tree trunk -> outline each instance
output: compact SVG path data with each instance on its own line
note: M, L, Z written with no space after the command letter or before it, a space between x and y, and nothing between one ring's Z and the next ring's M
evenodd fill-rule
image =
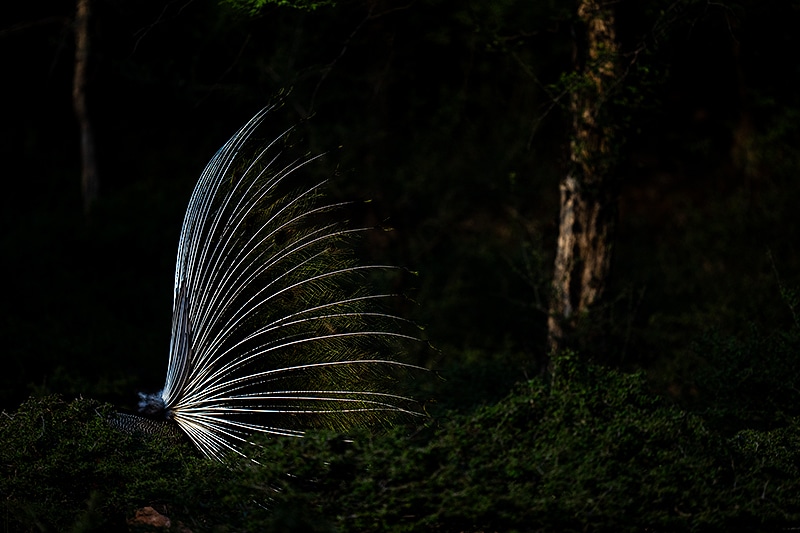
M577 35L575 60L578 79L571 93L570 108L572 123L569 172L560 185L561 196L560 219L548 329L549 350L553 353L564 348L580 317L586 314L602 300L610 267L614 228L616 219L617 185L614 173L617 159L614 121L609 110L609 100L618 81L619 60L613 12L610 5L596 0L581 0L577 11L583 29Z
M84 212L88 214L98 194L98 182L93 133L87 110L86 98L87 73L89 53L89 34L88 27L90 12L90 0L77 0L77 7L75 19L75 65L73 83L73 104L81 135L82 192Z

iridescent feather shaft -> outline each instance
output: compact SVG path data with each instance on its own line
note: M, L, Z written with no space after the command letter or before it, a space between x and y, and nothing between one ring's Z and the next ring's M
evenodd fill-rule
M407 334L407 322L380 310L380 302L396 296L369 292L366 280L373 272L394 267L356 264L349 240L364 229L347 228L340 218L344 204L326 203L321 192L325 182L302 188L292 185L295 177L318 159L314 157L288 158L290 130L263 144L256 135L270 108L258 113L220 149L205 168L189 202L180 237L175 276L172 335L166 384L159 395L143 395L142 411L172 420L206 456L221 459L230 452L239 453L254 433L299 437L308 429L323 427L342 430L358 425L386 422L394 415L417 415L417 402L397 391L397 371L413 367L397 360L397 355L414 336Z

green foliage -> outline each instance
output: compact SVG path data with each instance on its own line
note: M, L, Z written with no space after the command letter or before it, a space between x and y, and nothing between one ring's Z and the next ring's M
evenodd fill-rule
M734 530L768 531L800 525L800 509L795 496L800 487L800 431L797 418L785 419L786 426L768 431L748 429L728 438L700 417L650 392L644 375L622 373L586 363L574 353L556 358L554 375L519 383L508 397L465 414L452 411L424 428L397 427L379 436L361 432L347 437L322 431L301 439L264 440L249 451L258 462L232 460L227 466L202 459L184 444L143 440L113 431L102 420L109 408L83 399L67 403L53 397L27 401L17 412L4 415L0 429L0 487L11 530L64 530L81 524L85 531L120 531L137 509L150 504L191 529L225 531L479 531L705 531Z
M329 7L337 5L335 0L238 0L220 0L221 5L227 5L238 11L254 16L258 14L268 5L274 5L282 7L288 7L300 10L313 11L321 7Z
M708 427L703 420L650 393L642 374L624 374L584 363L572 354L557 359L557 371L552 380L535 379L521 384L504 400L466 415L452 414L410 436L403 427L380 438L361 437L350 443L328 435L289 443L285 448L266 447L260 460L268 469L250 469L257 485L288 471L299 475L284 479L274 501L309 506L344 531L384 530L393 531L553 530L558 531L693 531L747 528L760 531L798 523L800 515L792 492L798 489L797 468L798 446L794 426L777 433L746 432L730 441Z
M112 412L110 406L83 399L67 403L55 396L29 400L13 413L3 413L0 423L0 492L3 496L3 515L10 530L67 531L71 525L82 525L93 531L123 531L126 518L133 516L134 510L148 503L167 501L179 508L189 502L200 507L215 505L220 495L213 492L213 485L202 482L204 476L227 477L227 470L199 459L194 449L187 444L167 441L143 440L118 432L106 423L105 418Z
M797 356L800 345L800 330L796 328L767 334L752 325L749 330L738 337L729 337L716 332L711 332L701 337L694 345L694 350L702 362L693 380L697 388L697 397L694 408L701 410L709 421L728 431L735 431L751 428L771 429L789 424L800 415L800 361Z

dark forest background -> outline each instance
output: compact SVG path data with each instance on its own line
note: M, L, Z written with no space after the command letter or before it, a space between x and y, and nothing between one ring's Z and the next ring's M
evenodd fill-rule
M436 349L414 356L446 379L430 393L446 406L464 408L497 400L516 382L539 373L546 360L546 314L558 219L558 183L566 169L569 115L564 107L573 49L573 5L554 1L348 1L307 11L269 5L254 14L211 0L176 2L95 0L91 17L87 104L96 137L100 195L87 216L81 206L79 129L72 106L74 4L46 1L5 3L0 10L2 202L1 407L13 409L30 394L84 395L131 408L138 390L160 388L165 375L171 320L172 277L181 219L196 179L214 152L254 113L283 93L284 106L271 117L276 129L298 122L310 152L333 151L331 196L373 200L358 221L395 228L367 236L360 251L368 260L403 265L419 273L404 289L416 303L398 311L418 322ZM796 326L800 264L798 233L800 188L799 3L785 0L619 2L616 13L625 77L619 224L607 301L602 316L579 330L581 356L615 367L646 369L653 389L689 402L701 395L695 376L721 365L707 345L758 331L763 337ZM756 352L746 355L753 367L765 364Z
M146 516L172 519L170 531L780 531L800 526L800 179L800 3L796 0L649 0L609 2L541 0L343 0L339 2L234 0L78 0L90 9L83 95L94 136L99 195L88 206L82 189L81 122L74 109L73 85L81 24L73 1L0 2L0 265L0 500L3 531L142 531ZM258 110L280 99L267 127L276 132L296 123L301 151L330 153L312 178L329 177L332 198L372 201L352 211L352 224L394 228L370 232L356 246L364 262L400 265L417 274L377 280L408 296L389 310L417 322L431 347L407 354L412 362L434 370L409 383L428 415L380 432L310 433L306 439L265 439L245 451L260 463L206 460L188 443L128 436L107 424L118 408L134 410L138 391L157 391L164 383L170 339L174 264L182 219L196 180L215 151ZM575 72L586 44L577 5L602 5L599 21L615 19L616 65L604 117L616 135L606 153L616 170L602 179L618 187L617 228L605 296L577 321L559 353L549 353L548 322L561 208L559 187L574 163L574 109L569 96L585 89L592 70Z

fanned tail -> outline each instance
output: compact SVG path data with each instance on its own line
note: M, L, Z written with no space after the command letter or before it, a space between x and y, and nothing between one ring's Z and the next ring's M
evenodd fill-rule
M290 178L318 159L314 157L291 158L287 155L291 130L266 143L257 140L257 132L270 108L257 114L222 147L207 165L192 195L183 224L176 265L172 337L167 379L159 398L150 402L163 410L206 456L220 459L228 453L238 452L254 433L298 437L311 428L347 429L354 426L389 423L394 417L420 414L416 401L398 392L409 370L417 368L399 361L397 357L415 337L408 334L408 322L382 311L380 303L396 295L370 292L367 281L372 272L395 267L356 264L349 241L364 229L347 228L340 218L343 204L327 203L322 194L323 182L302 189L292 185Z

